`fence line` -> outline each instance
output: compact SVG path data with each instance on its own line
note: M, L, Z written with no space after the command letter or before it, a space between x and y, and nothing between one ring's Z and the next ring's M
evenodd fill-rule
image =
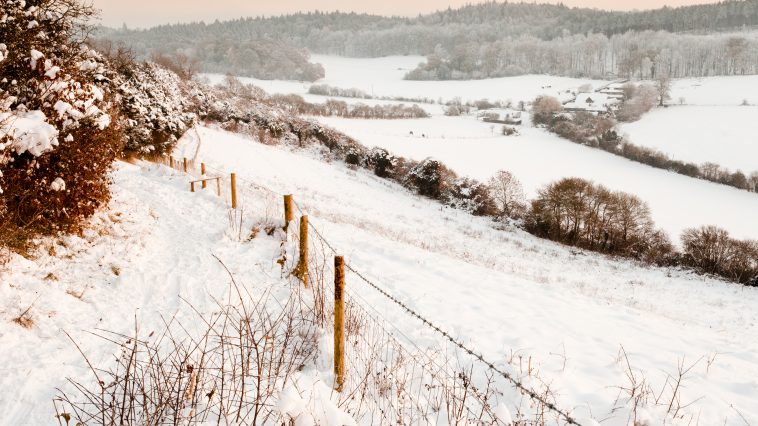
M346 263L345 268L367 285L411 316L420 321L428 328L495 374L499 376L534 401L539 403L570 425L580 425L570 414L525 385L511 374L489 361L480 353L467 346L445 331L436 324L411 308L368 278L350 263ZM359 308L385 336L385 340L390 338L397 344L395 350L416 362L434 380L440 381L440 373L444 381L459 380L447 371L448 367L441 364L431 356L391 321L384 318L382 314L360 295L350 289L345 292L351 297L350 309ZM339 255L337 249L314 224L312 220L308 220L308 229L312 230L319 241L335 255ZM275 191L235 175L237 181L250 187L281 197L286 196ZM418 355L426 358L428 362L419 362L416 356L407 350L397 338L397 332L406 342L417 350ZM488 408L487 396L478 395L474 393L473 398L481 405L480 419ZM223 171L207 165L203 163L207 169L218 173L219 177L205 178L198 181L217 179L221 182L221 176L226 175ZM370 347L372 342L367 341L365 336L358 333L350 336L362 340L366 347ZM296 200L292 200L293 205L302 216L307 214ZM172 169L179 170L176 166L184 166L170 157L169 162ZM503 424L494 414L491 423ZM469 406L463 404L462 408L476 416ZM193 159L192 170L186 169L187 174L193 175L195 171ZM381 325L382 322L388 323L395 333ZM385 417L391 415L379 407ZM419 397L411 403L419 404ZM370 314L372 309L377 315ZM466 387L463 392L469 392ZM234 193L233 200L237 198ZM183 164L187 164L186 158ZM358 302L359 298L363 303Z
M568 424L575 425L579 425L576 420L565 411L559 408L553 403L540 396L533 390L527 387L520 381L507 372L499 368L492 362L485 359L482 354L475 351L457 340L451 335L392 295L370 280L353 267L351 263L346 263L345 267L359 278L363 282L367 284L376 291L412 316L419 320L426 326L435 331L454 345L479 361L505 379L518 389L526 394L563 418ZM338 253L334 246L330 243L316 227L311 220L309 226L320 240L335 254ZM305 214L299 204L295 200L295 206L301 214Z

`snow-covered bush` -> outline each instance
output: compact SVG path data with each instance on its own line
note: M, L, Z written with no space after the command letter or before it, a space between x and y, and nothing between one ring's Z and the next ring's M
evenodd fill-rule
M0 189L3 193L0 197L0 244L21 247L33 234L53 232L77 226L82 219L92 214L109 196L106 173L116 155L119 139L118 126L111 124L112 107L108 88L104 83L102 56L82 45L80 38L86 33L86 21L95 11L76 0L42 0L31 2L20 0L7 0L0 5Z
M120 103L123 116L124 146L127 151L145 153L162 153L171 148L176 141L195 121L198 116L192 111L195 106L190 104L187 93L190 89L176 74L153 63L135 63L129 75L115 74L112 79L120 96Z
M386 149L375 147L370 152L366 160L366 167L372 170L378 177L388 178L394 175L396 167L398 163L398 159L387 151Z
M659 91L655 86L648 84L639 84L641 85L624 88L626 99L620 108L616 115L620 121L631 122L639 120L643 114L648 112L655 107L658 102L660 96Z
M561 103L557 98L549 96L540 96L533 101L532 108L532 120L534 124L548 124L552 121L554 116L564 108Z
M437 160L431 158L427 158L409 170L407 174L404 178L404 184L419 194L436 200L447 201L452 186L457 177L454 172L447 168L444 164Z
M470 213L477 216L495 216L497 213L497 208L495 202L491 196L488 186L471 178L459 178L454 180L449 190L448 199L448 204L453 207Z

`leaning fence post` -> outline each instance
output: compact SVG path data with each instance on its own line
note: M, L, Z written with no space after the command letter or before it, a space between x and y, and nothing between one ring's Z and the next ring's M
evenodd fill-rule
M203 180L201 184L203 190L204 189L207 187L206 175L206 168L205 163L201 163L201 176Z
M299 261L296 270L296 277L300 279L303 283L305 288L308 288L309 283L308 266L308 216L305 215L300 217L300 229L299 252Z
M344 330L345 324L344 309L345 311L344 292L345 281L344 262L344 257L340 256L335 256L334 261L335 299L334 310L334 370L336 389L339 393L343 389L345 369L345 335Z
M237 208L237 201L236 180L236 175L235 173L231 173L231 198L232 208L235 209Z
M183 170L186 174L188 170L188 161L186 157L184 157L183 160Z
M283 229L287 235L288 227L289 223L293 220L293 199L292 195L284 195L284 207L285 223Z

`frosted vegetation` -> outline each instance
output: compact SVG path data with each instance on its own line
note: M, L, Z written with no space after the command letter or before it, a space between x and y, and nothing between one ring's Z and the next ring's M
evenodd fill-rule
M758 24L758 2L750 0L650 11L625 13L525 3L488 2L411 18L395 18L343 13L311 13L269 18L247 18L225 22L166 25L142 31L101 29L100 36L131 46L143 57L159 54L194 58L203 71L265 78L294 79L312 81L324 76L317 64L308 65L307 48L311 53L356 57L376 57L396 55L429 55L427 63L409 74L409 78L430 80L482 78L537 73L582 77L631 76L648 78L664 72L674 77L747 74L755 72L758 66L755 59L758 42L752 37L731 33L723 36L697 35L704 32L734 30Z
M114 40L86 39L94 9L76 0L9 1L0 3L0 314L0 357L8 361L0 376L0 409L9 423L164 424L377 424L462 424L464 419L490 424L561 424L556 407L576 417L581 425L750 424L756 419L755 288L758 284L757 174L746 174L705 160L740 168L754 163L736 157L753 155L750 101L754 77L671 80L671 76L752 73L754 41L733 31L756 20L756 1L623 14L530 4L491 3L407 19L338 14L319 14L161 27L143 32L101 30ZM312 288L302 289L295 236L282 229L281 193L293 193L328 238L381 287L411 308L427 313L441 329L422 328L377 293L353 290L362 276L350 269L348 338L351 354L346 393L333 391L329 243L319 238L313 246ZM659 140L660 120L682 123L699 109L736 128L717 148L701 122L689 135L703 158L672 142L685 131L673 128ZM232 210L212 191L187 191L189 176L226 175L237 172L240 206ZM408 81L422 55L365 59L319 56L326 66L308 64L306 47L315 51L373 56L384 53L431 55L423 78L473 78L453 81ZM457 338L495 362L476 372L463 346L439 346ZM524 393L494 374L495 365L535 390ZM591 79L608 73L653 79L630 83ZM216 74L195 78L200 69L255 74L256 80ZM553 48L589 55L546 61ZM533 75L479 79L534 70L567 76ZM185 159L185 172L168 169L169 157ZM698 36L696 31L732 30L724 36ZM473 40L488 49L466 57ZM465 412L471 397L480 414ZM477 54L497 61L488 69ZM588 27L602 29L605 35L587 34ZM437 371L419 378L416 368Z

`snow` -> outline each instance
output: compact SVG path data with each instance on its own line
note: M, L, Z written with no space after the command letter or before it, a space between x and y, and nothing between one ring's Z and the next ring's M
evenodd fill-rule
M627 135L628 140L634 144L657 149L677 159L701 164L707 162L711 162L733 170L741 170L747 174L758 170L758 123L755 119L758 115L758 107L752 106L677 106L666 108L657 108L646 114L637 122L625 124L620 127L622 133Z
M277 296L290 293L291 283L281 277L281 270L275 259L281 255L281 237L259 237L251 244L242 244L228 231L227 204L213 194L189 193L187 176L147 163L135 165L119 163L113 173L113 197L109 209L98 212L82 234L45 239L37 252L27 258L15 254L7 265L0 265L0 354L5 362L0 367L0 405L4 424L49 424L54 415L52 400L59 388L70 392L73 387L65 380L68 376L88 385L92 378L86 363L64 331L70 334L94 365L108 370L120 348L94 336L104 330L133 335L136 321L141 330L162 330L165 318L194 318L189 303L205 316L218 310L217 301L229 297L230 288L228 275L216 256L255 294L270 291ZM331 419L345 416L332 400L330 368L306 365L302 371L294 373L292 382L321 424L332 424ZM31 328L25 328L11 321L30 307ZM266 204L263 197L255 197L260 202L247 206L261 212ZM251 220L263 220L263 213L245 215ZM280 399L295 398L292 389Z
M30 63L31 67L33 70L37 68L37 62L44 57L43 53L35 49L32 49L30 53Z
M671 98L671 103L679 103L680 98L684 99L686 105L713 106L737 106L742 104L745 99L750 103L758 104L758 76L754 75L747 76L724 76L701 78L695 78L674 80L672 85Z
M66 189L66 185L64 180L58 176L51 184L50 188L54 191L59 192L57 191L62 191Z
M326 72L325 78L312 84L325 84L346 89L356 88L376 97L426 98L447 101L460 97L464 102L485 99L517 102L522 101L528 102L540 95L550 95L566 101L574 97L568 91L586 84L600 86L608 82L596 80L579 79L540 75L532 75L492 79L461 81L413 81L403 80L403 76L426 58L418 56L396 56L377 58L347 58L324 55L312 55L311 62L323 64ZM255 84L270 93L287 93L306 94L311 84L303 82L285 81L271 81L246 78L239 78L242 82ZM213 84L221 83L226 76L218 74L205 74Z
M744 191L652 168L597 150L577 145L541 130L528 127L529 118L525 116L517 138L499 136L500 126L477 122L470 117L443 117L440 105L420 105L434 117L429 119L381 121L319 117L315 119L355 138L364 145L384 147L397 154L420 160L432 156L452 167L459 174L485 181L501 168L513 172L523 183L528 194L532 197L541 186L564 177L582 177L615 189L636 194L650 205L656 224L668 232L675 244L684 228L715 225L727 229L737 238L758 238L758 227L751 212L758 211L758 197ZM713 161L728 168L741 168L747 174L757 169L756 154L754 108L736 109L744 97L758 99L758 81L754 75L676 80L673 85L672 100L684 96L688 105L723 105L709 116L707 106L656 109L643 117L641 122L622 126L621 131L629 134L632 143L656 148L678 159L698 162ZM465 101L486 98L493 100L530 101L542 93L566 99L582 85L617 88L608 82L545 76L527 76L467 81L404 81L402 76L424 58L408 56L362 59L315 55L312 60L325 66L326 78L315 83L347 88L356 88L378 96L426 97L447 100L458 97ZM310 87L308 83L243 79L274 93L298 93L313 102L327 98L305 94ZM612 103L614 94L594 92L578 96L580 101L589 97L601 103ZM220 82L225 77L210 75L211 81ZM373 98L353 102L378 103Z
M58 145L57 137L58 133L55 127L47 123L46 117L42 111L36 110L23 113L12 113L8 112L0 113L0 139L10 136L10 144L4 147L0 143L0 149L5 149L9 148L13 150L18 154L28 152L35 156L39 156L48 151L52 150L54 146Z
M386 290L494 359L502 359L510 351L533 357L536 367L559 395L557 405L573 408L577 416L602 420L603 425L626 425L628 411L613 412L619 386L627 386L624 361L619 358L620 347L625 348L635 373L659 390L683 358L688 365L703 357L688 378L682 401L689 402L704 397L685 411L700 416L701 424L743 424L731 404L751 422L758 420L758 361L756 340L758 289L728 284L672 270L640 267L636 264L564 248L513 229L497 232L489 221L440 207L437 203L413 196L403 189L362 171L354 172L339 164L328 164L310 155L262 145L232 134L200 128L202 143L196 160L237 173L239 178L285 193L293 193L325 235L362 272L383 285ZM441 343L425 334L422 326L399 313L349 273L347 283L419 343L435 347ZM647 409L653 424L661 424L660 410Z
M296 151L259 144L241 136L200 127L182 139L174 155L195 152L194 165L202 161L221 174L237 172L241 207L250 221L281 216L280 200L252 187L263 186L280 193L292 193L314 223L351 264L400 299L494 361L521 356L550 384L560 407L571 409L578 419L594 419L608 426L626 425L631 406L616 401L620 387L628 385L625 362L618 353L623 346L636 376L645 378L656 392L666 387L667 374L675 374L678 361L697 362L682 390L682 404L695 401L673 425L698 416L702 424L743 425L735 409L749 422L758 422L758 343L754 338L758 329L758 290L673 270L650 268L564 247L511 228L496 230L490 221L443 207L364 171L354 171L341 164L324 162L312 149ZM39 253L29 260L16 255L0 273L0 355L6 360L0 376L0 410L9 424L46 424L52 415L50 400L66 377L88 378L86 365L61 330L71 333L97 367L108 367L113 349L87 332L96 329L130 333L135 315L143 331L160 327L162 318L181 311L185 300L204 313L230 291L224 270L211 254L221 257L236 277L254 292L272 286L282 292L288 288L274 259L281 254L278 238L260 237L249 244L240 242L230 235L227 205L212 193L189 193L187 176L148 164L120 164L112 174L114 197L110 209L100 212L84 234L45 241ZM298 414L296 425L350 423L333 403L328 371L332 365L327 356L300 372L293 387L283 389L276 402L281 409ZM348 273L348 286L422 347L439 348L442 340ZM10 321L31 305L35 325L27 330ZM507 390L500 413L516 413L520 398ZM661 407L640 407L653 424L662 424ZM329 348L327 335L319 346Z
M588 179L613 189L634 193L649 204L656 224L667 232L676 244L683 229L711 224L720 226L739 238L758 238L758 226L755 219L758 203L756 194L650 167L599 150L568 142L544 130L527 126L519 126L520 137L499 136L500 126L481 122L472 117L453 117L435 116L429 119L401 120L354 120L331 117L317 117L318 121L348 134L367 146L379 146L399 155L418 160L431 156L443 162L461 175L486 181L498 171L504 169L513 173L522 183L528 197L533 197L540 187L564 177L576 176ZM529 118L524 116L524 122L529 123Z

